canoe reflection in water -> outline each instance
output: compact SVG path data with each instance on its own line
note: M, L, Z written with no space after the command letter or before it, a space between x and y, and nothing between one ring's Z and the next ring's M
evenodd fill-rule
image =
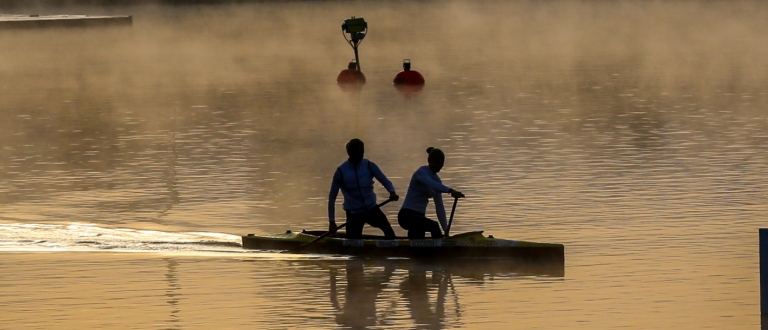
M411 327L419 329L442 329L445 324L456 326L461 324L462 310L458 294L453 282L454 278L470 279L472 283L482 283L489 276L496 278L526 276L563 277L563 265L547 265L543 264L523 265L518 263L481 261L475 262L441 262L437 263L402 259L398 260L375 260L351 259L344 261L344 265L334 264L329 265L330 283L330 301L336 313L335 320L341 327L359 329L384 325L392 325L403 320L397 314L401 314L404 302L413 323ZM342 266L346 272L345 276L340 274Z

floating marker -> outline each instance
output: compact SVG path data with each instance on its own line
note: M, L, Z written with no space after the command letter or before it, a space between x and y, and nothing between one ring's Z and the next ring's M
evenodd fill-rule
M342 70L339 74L337 78L337 84L363 84L366 82L366 78L364 74L360 71L358 69L356 60L352 59L349 63L347 69Z
M420 91L423 87L425 83L424 77L417 71L411 69L411 64L410 59L405 59L403 62L403 71L399 72L395 77L393 81L394 86L401 92L411 93Z

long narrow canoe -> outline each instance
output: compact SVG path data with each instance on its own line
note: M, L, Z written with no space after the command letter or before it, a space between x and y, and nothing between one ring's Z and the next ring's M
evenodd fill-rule
M282 234L268 235L258 235L250 234L241 237L243 249L274 250L285 250L302 253L330 254L347 255L375 258L379 257L412 258L435 258L506 259L514 259L522 261L535 261L564 263L564 246L560 244L542 243L494 238L492 235L484 236L482 231L463 233L440 239L411 239L400 237L396 239L385 239L380 236L365 235L359 239L347 239L342 232L321 239L311 244L305 245L325 233L324 231L310 231L294 232L288 231Z

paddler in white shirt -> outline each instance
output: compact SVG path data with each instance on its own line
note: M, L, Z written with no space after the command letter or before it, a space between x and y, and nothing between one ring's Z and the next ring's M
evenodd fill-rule
M393 240L396 236L386 216L377 205L377 200L373 184L374 177L389 193L389 199L396 201L400 198L396 192L394 186L374 162L364 158L364 144L362 140L355 138L346 143L346 148L349 158L337 168L334 174L329 194L328 208L329 226L329 232L335 232L339 229L335 221L335 202L340 189L344 197L343 207L346 213L347 223L346 233L348 238L360 238L365 224L382 230L386 238Z
M425 232L431 232L431 238L443 238L443 232L440 228L446 229L448 225L446 220L445 209L441 194L446 193L455 198L466 197L462 193L443 184L437 173L444 167L445 155L440 149L429 147L427 151L428 155L428 165L421 166L413 174L401 209L398 214L398 223L404 229L408 230L408 239L415 239L425 238ZM425 213L430 197L433 200L439 223L426 217Z

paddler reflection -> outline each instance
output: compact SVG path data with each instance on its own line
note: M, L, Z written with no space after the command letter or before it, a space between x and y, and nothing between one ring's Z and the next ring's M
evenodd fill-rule
M445 310L445 303L449 285L451 282L451 278L450 274L439 270L432 270L429 278L426 269L414 268L416 269L409 269L407 277L401 282L399 288L402 298L406 301L416 329L442 329L446 315ZM436 286L437 288L436 300L434 306L430 301L429 289ZM456 306L458 308L458 302Z
M413 322L412 326L417 329L441 329L446 316L445 308L446 297L451 286L451 275L440 270L410 263L401 266L392 261L383 261L374 266L369 262L353 259L345 262L346 278L346 288L339 288L339 270L334 267L330 267L330 300L336 312L336 321L340 326L358 329L384 325L392 325L403 306L399 301L404 301ZM437 297L434 303L430 301L430 293L437 286ZM457 310L456 315L460 314L457 300L454 304ZM407 269L407 273L402 277L402 269ZM343 292L343 302L339 299Z
M377 325L377 313L376 302L380 294L390 281L395 269L394 264L390 263L382 269L374 269L366 275L363 260L358 259L346 261L346 289L344 293L344 303L339 303L337 279L338 271L335 267L330 267L330 297L333 307L336 311L336 321L339 325L356 329L362 329Z
M421 329L441 329L447 325L455 325L460 323L463 312L458 291L454 284L461 286L469 283L481 285L489 280L500 280L528 276L554 278L563 277L563 264L520 263L508 261L481 260L476 262L466 261L457 261L433 262L422 260L377 260L351 259L346 261L321 262L323 268L328 267L330 274L330 300L335 312L335 319L340 327L358 329L385 326L391 327ZM408 313L410 320L403 315Z

